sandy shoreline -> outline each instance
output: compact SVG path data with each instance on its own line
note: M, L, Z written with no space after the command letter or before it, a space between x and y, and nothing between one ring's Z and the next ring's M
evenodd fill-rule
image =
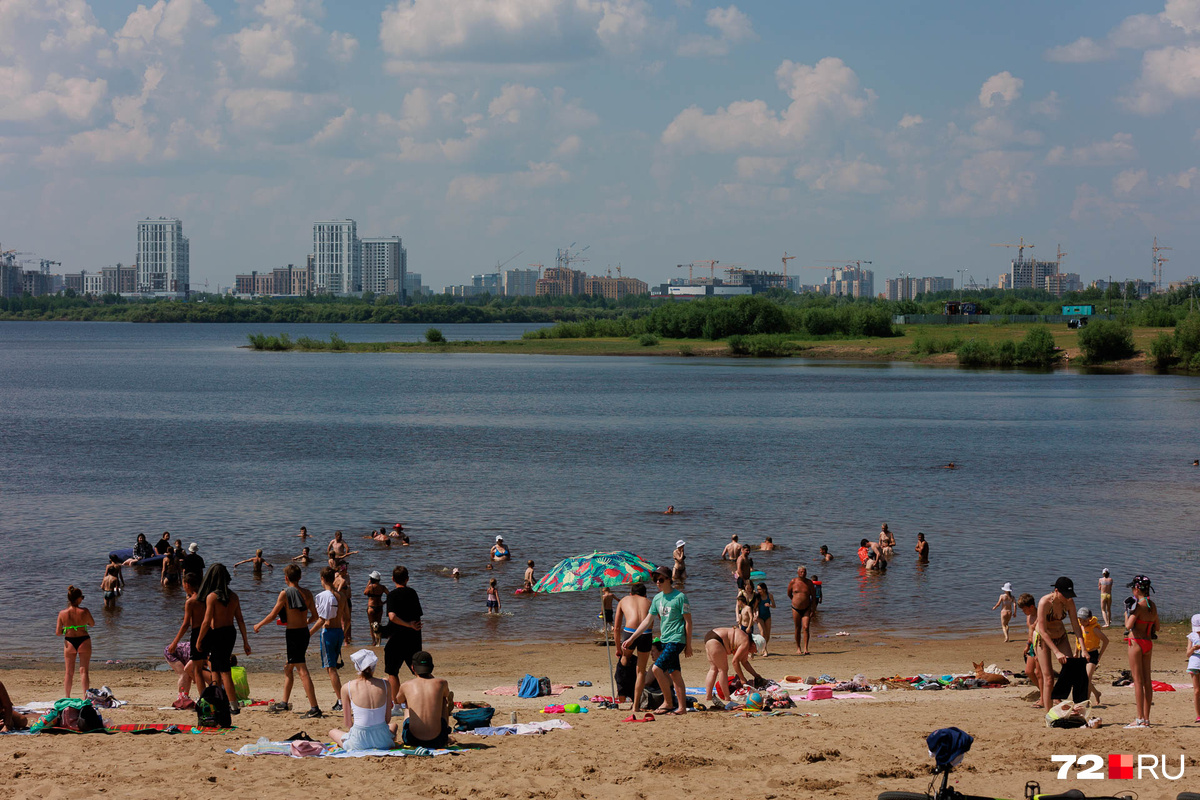
M935 728L956 725L977 737L958 777L958 789L1020 798L1026 780L1039 780L1044 790L1078 787L1094 793L1101 789L1094 781L1058 782L1051 753L1156 753L1177 761L1200 743L1190 692L1156 693L1153 729L1130 732L1119 727L1134 717L1131 689L1110 687L1113 674L1126 665L1125 645L1117 638L1100 665L1104 728L1065 731L1045 728L1041 715L1023 699L1032 687L962 691L887 691L866 699L800 703L797 710L819 717L740 718L718 711L636 725L621 722L629 711L600 711L564 717L575 729L540 736L491 738L460 736L460 741L486 743L487 749L437 759L329 759L245 758L224 753L264 736L278 740L302 730L323 741L340 716L311 721L250 708L235 720L239 728L224 736L1 736L0 751L7 797L38 798L113 794L132 798L248 796L275 800L314 790L331 796L406 791L420 797L523 798L640 798L666 794L682 797L872 798L885 789L922 790L927 783L925 735ZM785 654L786 638L775 637L776 653L755 663L766 677L830 674L840 679L969 671L972 659L1021 670L1020 643L1003 643L998 634L951 640L920 640L864 634L815 640L811 658ZM516 644L499 646L430 648L459 700L489 700L503 722L516 710L520 722L547 718L535 712L549 701L483 696L484 689L514 684L525 672L548 676L556 683L593 682L592 689L571 689L555 702L577 700L582 694L608 693L604 648L588 644L555 646ZM193 712L159 711L175 697L173 673L96 665L91 683L107 685L130 706L104 713L109 722L193 722ZM36 666L5 663L0 676L16 701L51 701L61 694L62 664L48 661ZM1135 789L1143 799L1173 798L1178 791L1200 787L1200 760L1188 754L1184 780L1103 781L1102 790ZM1170 683L1188 683L1179 629L1162 633L1155 651L1155 678ZM251 694L256 699L279 698L283 681L277 665L266 659L249 662ZM683 663L688 686L702 685L706 664L700 654ZM321 705L327 710L333 694L323 674L314 676Z

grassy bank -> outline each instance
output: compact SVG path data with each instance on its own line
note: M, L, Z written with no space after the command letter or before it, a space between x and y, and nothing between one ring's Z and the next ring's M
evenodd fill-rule
M1037 325L1005 325L943 326L916 326L900 328L898 337L820 337L797 334L734 336L715 341L701 338L666 338L646 336L545 339L537 338L506 341L400 342L349 342L333 334L328 340L252 334L250 348L261 350L364 353L498 353L545 355L707 357L766 356L858 360L878 362L899 361L947 365L959 364L957 352L966 342L983 343L995 349L1007 342L1017 347ZM1150 370L1147 356L1152 339L1170 328L1133 328L1136 355L1113 364L1123 369ZM1061 356L1060 363L1080 363L1079 332L1058 326L1046 328Z

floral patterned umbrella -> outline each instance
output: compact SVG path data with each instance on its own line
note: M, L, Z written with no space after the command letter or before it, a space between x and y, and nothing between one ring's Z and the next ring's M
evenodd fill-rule
M563 559L533 587L534 592L551 593L588 590L605 586L609 587L647 581L656 566L629 551L605 552L594 551L590 554Z
M629 551L604 552L595 551L590 554L563 559L533 587L535 593L554 593L584 591L606 586L610 587L647 581L656 566ZM607 623L601 614L605 633L606 653L608 657L611 695L615 705L616 695Z

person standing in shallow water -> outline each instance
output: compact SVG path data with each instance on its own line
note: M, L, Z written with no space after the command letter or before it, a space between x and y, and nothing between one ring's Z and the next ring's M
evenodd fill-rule
M929 545L923 533L918 533L916 545L914 549L917 554L917 560L921 563L928 563L929 559Z
M1113 580L1108 569L1104 568L1098 583L1098 589L1100 594L1102 623L1104 628L1110 627L1112 620L1112 602Z
M792 608L795 631L796 653L802 655L809 655L809 631L811 620L816 608L816 590L811 580L808 580L806 567L800 565L797 569L797 577L790 582L787 589L787 594Z

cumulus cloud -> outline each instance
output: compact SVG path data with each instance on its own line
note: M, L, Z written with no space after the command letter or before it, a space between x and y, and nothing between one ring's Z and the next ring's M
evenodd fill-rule
M1077 187L1076 193L1069 216L1075 222L1085 223L1098 220L1108 222L1112 222L1135 211L1138 207L1134 203L1118 201L1104 195L1089 184L1084 183Z
M451 180L447 189L447 200L471 203L479 203L497 194L503 189L537 189L565 183L570 180L570 173L554 162L528 162L526 170L500 175L484 175L470 174L460 175Z
M923 124L925 121L923 117L919 115L905 114L898 123L898 128L907 129Z
M140 5L127 18L125 24L114 35L119 55L133 55L148 51L158 54L184 46L185 34L193 27L212 28L218 24L218 18L202 0L159 0L151 7Z
M456 0L399 0L382 11L380 41L385 53L392 58L388 69L393 72L421 69L421 62L520 64L548 63L577 60L608 52L624 54L636 51L655 24L646 0Z
M1052 62L1069 63L1088 63L1106 60L1113 57L1114 53L1111 47L1097 42L1089 37L1081 37L1070 44L1050 48L1044 52L1045 59Z
M1117 133L1108 141L1094 142L1069 149L1064 146L1056 146L1048 152L1045 163L1053 165L1082 166L1106 166L1137 159L1138 153L1133 143L1133 135L1125 133Z
M1121 103L1128 109L1140 114L1153 114L1162 112L1171 106L1175 100L1200 98L1200 46L1165 47L1147 52L1143 55L1141 76L1132 94L1120 98Z
M725 152L748 149L786 151L802 146L820 126L862 117L876 96L870 89L861 89L856 73L839 58L828 57L811 66L785 60L776 71L777 84L793 101L782 113L774 112L764 100L736 101L710 115L695 106L680 112L661 134L661 142L670 147L691 151Z
M946 195L941 207L946 214L957 216L989 216L1008 211L1031 204L1034 198L1035 173L1027 167L1030 156L1026 153L990 150L969 157L962 161L953 177L947 182Z
M20 67L0 67L0 121L31 122L60 117L76 122L86 121L93 115L107 93L107 82L103 79L90 80L77 77L67 78L55 73L50 73L39 88L31 71Z
M1024 83L1022 79L1014 77L1010 72L1005 71L989 77L981 87L979 98L980 105L985 108L991 108L997 105L1007 106L1019 98Z
M21 47L36 44L41 51L48 53L76 52L95 41L105 38L105 31L99 26L91 9L86 0L3 0L0 4L0 54L11 56Z
M718 35L703 35L695 34L683 37L676 50L677 55L685 57L719 57L727 55L735 44L758 39L750 19L733 4L726 8L714 7L706 13L706 24L716 31Z
M796 169L794 175L797 179L806 181L814 190L864 194L877 194L892 188L887 178L887 169L880 165L870 163L862 157L851 161L836 159L826 163L800 166Z
M1056 91L1052 91L1040 100L1030 104L1030 109L1033 113L1038 114L1054 119L1059 116L1061 109L1061 104L1060 99Z
M1139 170L1125 170L1119 173L1113 178L1112 185L1113 194L1117 196L1130 195L1136 192L1139 187L1145 186L1147 181L1147 172L1144 168Z

